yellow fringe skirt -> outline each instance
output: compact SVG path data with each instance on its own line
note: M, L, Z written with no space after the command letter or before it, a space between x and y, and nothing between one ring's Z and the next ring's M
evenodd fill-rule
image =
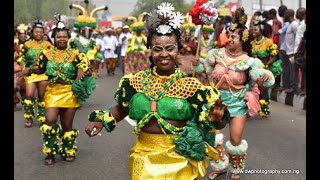
M28 84L35 82L44 81L48 80L48 76L44 74L35 74L33 73L29 76L27 76L23 79L25 79L25 83Z
M72 89L72 85L66 84L67 85L59 84L49 84L46 88L45 97L44 95L45 106L46 108L50 107L69 108L74 108L79 107L79 105L75 96L73 93Z
M176 135L172 135L166 136L162 134L152 134L141 132L140 133L136 141L136 145L130 149L130 168L131 180L164 180L162 179L171 180L188 180L201 179L206 173L206 169L208 166L208 160L206 159L202 161L197 161L193 159L185 157L175 152L175 145L169 137L176 137ZM215 158L217 158L217 151L210 146L211 149L208 150L208 144L206 144L207 152L209 151L214 154Z

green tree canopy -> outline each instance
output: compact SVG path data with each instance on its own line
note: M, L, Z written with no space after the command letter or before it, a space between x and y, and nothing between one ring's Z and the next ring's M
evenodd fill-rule
M165 2L162 0L138 0L132 13L131 14L131 15L136 17L140 14L144 12L150 12L163 2ZM193 5L191 4L186 3L184 0L169 0L165 1L170 3L175 7L175 11L178 11L184 14L186 14Z
M63 0L14 0L14 24L24 23L28 23L33 21L37 19L46 20L52 20L55 12L66 15L67 12L69 7L68 6L67 1Z

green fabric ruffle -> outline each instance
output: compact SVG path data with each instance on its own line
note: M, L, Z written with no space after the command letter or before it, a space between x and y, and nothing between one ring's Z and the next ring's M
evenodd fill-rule
M204 159L206 155L205 141L204 141L202 136L200 132L197 128L195 124L188 124L184 129L179 136L177 140L173 140L176 146L176 150L177 152L185 157L189 157L193 158L198 161L200 161Z
M282 65L282 60L276 60L278 61L274 61L269 67L269 70L272 72L275 77L281 75L282 71L283 71L282 67L281 63Z
M74 94L77 98L79 104L82 105L90 96L95 89L96 87L96 79L92 76L86 76L81 80L76 80L72 85L72 90Z

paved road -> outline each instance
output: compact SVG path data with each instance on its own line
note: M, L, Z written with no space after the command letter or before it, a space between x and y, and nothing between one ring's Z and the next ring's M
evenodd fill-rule
M117 124L116 128L111 134L103 130L101 136L90 138L84 133L84 127L88 122L87 117L88 113L95 109L103 109L115 104L113 96L119 80L121 76L107 77L103 71L103 75L98 81L97 89L81 110L77 112L74 122L74 128L79 129L80 134L77 140L78 152L76 161L71 163L63 161L58 157L55 164L51 166L44 165L44 156L41 151L43 143L37 122L32 128L24 128L23 112L20 105L14 115L14 180L21 180L100 180L104 179L109 180L129 180L129 176L128 159L130 147L134 146L135 137L132 133L133 127L126 121ZM269 120L261 120L258 118L249 119L245 128L244 138L248 141L249 145L246 169L255 174L244 174L242 179L255 180L296 180L302 180L306 179L306 112L297 108L289 106L276 102L271 102L271 114ZM279 170L281 174L264 174L254 173L255 170ZM223 130L228 140L228 126ZM295 170L295 173L287 173L283 170ZM202 179L209 179L205 177Z

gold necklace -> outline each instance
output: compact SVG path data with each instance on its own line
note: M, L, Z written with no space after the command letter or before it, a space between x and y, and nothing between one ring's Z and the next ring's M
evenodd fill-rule
M237 53L238 54L232 53L230 52L229 48L226 48L226 52L230 55L234 57L237 57L241 55L245 54L245 52L241 50L241 52Z
M266 39L264 38L266 37L262 36L261 40L257 41L255 38L254 43L256 45L262 44L262 42Z

